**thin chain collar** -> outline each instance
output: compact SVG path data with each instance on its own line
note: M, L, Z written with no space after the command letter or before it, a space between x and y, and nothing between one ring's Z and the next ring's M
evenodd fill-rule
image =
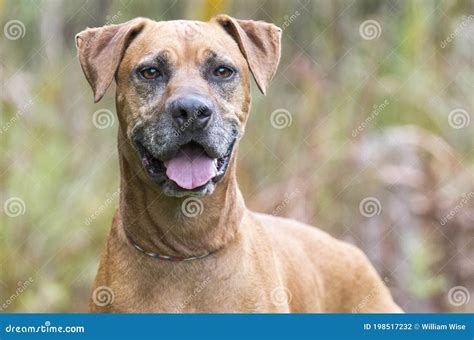
M127 235L127 237L132 245L139 251L143 254L156 259L168 261L173 261L177 262L184 261L189 261L201 259L206 257L210 255L215 252L211 252L205 253L201 255L188 257L163 255L158 253L150 252L147 251L142 248L137 244Z

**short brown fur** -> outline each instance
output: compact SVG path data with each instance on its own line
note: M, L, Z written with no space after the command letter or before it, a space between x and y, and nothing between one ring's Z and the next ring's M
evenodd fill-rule
M91 298L90 310L96 312L401 312L386 287L364 254L355 247L335 239L319 229L287 219L254 213L247 209L237 184L235 151L225 176L211 195L199 198L203 204L202 214L192 218L183 217L179 212L184 198L167 197L147 178L130 140L131 131L136 124L147 120L151 114L147 107L159 108L163 100L189 88L213 96L218 106L227 107L223 119L237 119L243 134L250 106L250 71L264 94L279 62L281 30L272 24L236 19L222 15L206 23L180 21L163 23L139 18L124 24L85 30L77 36L79 60L98 102L115 76L117 84L116 102L119 121L118 142L121 182L120 205L116 212L106 247L102 255L94 289L105 286L112 290L115 299L104 307ZM141 100L129 78L130 70L145 56L159 49L166 50L178 71L159 101L151 103ZM196 66L210 49L226 55L242 70L240 82L229 98L219 97L200 76ZM132 246L126 234L147 250L174 256L214 252L202 259L185 262L169 262L146 256ZM181 32L187 32L189 25L198 25L198 34L187 40Z

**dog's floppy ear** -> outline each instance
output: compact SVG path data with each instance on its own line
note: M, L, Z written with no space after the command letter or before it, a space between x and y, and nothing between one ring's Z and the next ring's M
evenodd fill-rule
M105 26L97 28L87 29L76 35L76 45L78 52L78 57L84 73L94 93L94 99L96 103L102 98L113 79L125 51L129 44L138 33L142 30L146 23L146 19L138 18L122 24Z
M259 88L265 96L266 90L277 69L280 58L281 50L281 40L282 30L278 27L272 24L261 21L245 20L235 19L226 15L219 15L214 18L234 39L237 42L242 53L246 59L249 67Z

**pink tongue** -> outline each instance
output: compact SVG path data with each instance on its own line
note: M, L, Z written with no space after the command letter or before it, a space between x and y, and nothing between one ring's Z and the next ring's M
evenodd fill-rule
M194 145L187 145L182 147L176 156L167 162L165 163L167 176L181 187L190 190L205 184L216 175L216 167L213 159L208 156L201 147Z

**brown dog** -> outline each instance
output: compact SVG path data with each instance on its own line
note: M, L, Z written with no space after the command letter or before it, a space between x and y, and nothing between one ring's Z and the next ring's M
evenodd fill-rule
M84 30L76 38L80 63L98 102L116 76L116 104L119 121L118 142L121 177L120 206L115 215L106 248L102 256L90 307L94 312L400 312L400 308L394 303L388 290L363 253L351 245L336 240L320 230L291 220L254 213L246 208L236 181L236 165L237 143L244 130L250 106L250 71L261 91L265 93L279 63L281 30L269 23L235 19L221 14L208 22L180 21L159 22L140 18L122 24Z

